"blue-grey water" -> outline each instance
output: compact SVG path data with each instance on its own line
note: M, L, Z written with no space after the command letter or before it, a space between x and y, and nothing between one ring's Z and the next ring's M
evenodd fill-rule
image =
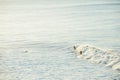
M72 46L78 44L90 44L107 49L113 50L120 53L120 0L88 0L84 1L80 0L27 0L0 0L0 80L120 80L120 75L118 72L114 71L109 68L106 68L101 65L96 64L92 64L86 61L77 59L75 55L71 50Z

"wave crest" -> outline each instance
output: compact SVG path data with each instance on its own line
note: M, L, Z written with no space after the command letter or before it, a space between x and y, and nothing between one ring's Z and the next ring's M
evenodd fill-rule
M73 49L75 54L76 52L77 57L83 59L88 60L93 63L103 64L108 67L113 67L111 68L120 72L120 54L118 53L117 53L110 51L99 48L91 45L81 45L79 46L74 46Z

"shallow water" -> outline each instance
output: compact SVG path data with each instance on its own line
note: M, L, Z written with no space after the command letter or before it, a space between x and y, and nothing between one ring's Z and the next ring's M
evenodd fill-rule
M111 0L101 1L96 0L94 1L85 1L75 0L57 1L51 0L53 1L46 0L42 1L42 0L38 1L26 0L27 1L21 0L16 1L14 0L9 1L7 0L5 1L1 0L0 3L0 66L0 80L109 80L120 79L120 74L119 73L108 68L103 67L102 65L92 64L86 61L81 60L77 59L75 55L71 51L71 47L76 44L90 44L104 48L112 49L117 52L120 52L120 43L119 45L120 37L119 33L120 29L120 2L119 0L109 1Z

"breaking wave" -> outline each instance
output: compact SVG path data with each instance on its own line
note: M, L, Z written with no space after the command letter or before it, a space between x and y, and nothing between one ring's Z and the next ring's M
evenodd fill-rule
M120 54L109 50L105 50L91 45L81 45L79 46L74 46L73 49L77 56L79 58L87 60L93 63L102 64L103 64L107 67L110 67L114 70L118 70L116 71L120 72Z

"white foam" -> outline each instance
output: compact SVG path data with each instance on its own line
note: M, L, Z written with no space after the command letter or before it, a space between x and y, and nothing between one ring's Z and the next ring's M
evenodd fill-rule
M105 49L98 48L94 46L88 45L83 45L79 46L76 46L78 47L74 46L74 49L73 49L77 56L79 58L87 60L93 63L103 64L108 67L110 67L115 70L120 71L120 54L118 53L113 52L108 50L103 50Z

